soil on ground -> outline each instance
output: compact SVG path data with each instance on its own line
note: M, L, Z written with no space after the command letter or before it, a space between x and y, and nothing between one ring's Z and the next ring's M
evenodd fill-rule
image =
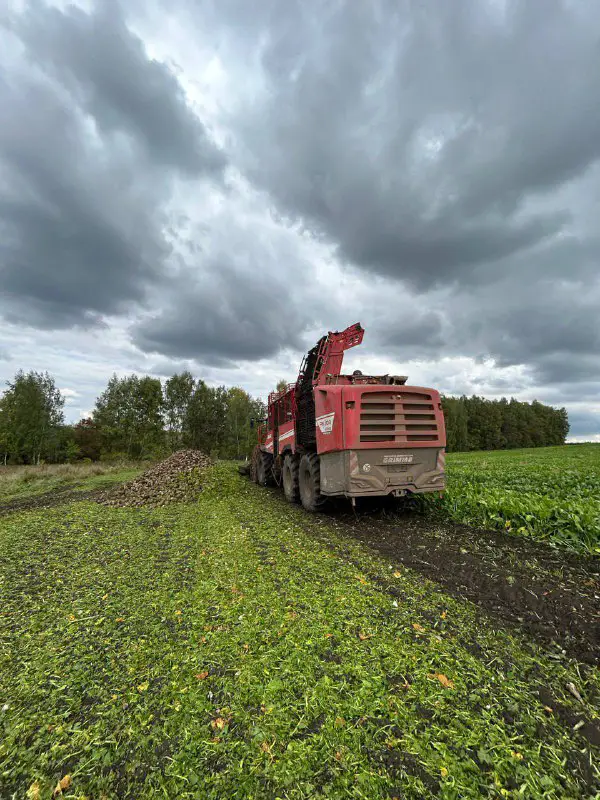
M102 489L97 489L86 491L75 489L80 484L68 484L41 494L28 496L14 499L8 501L0 504L0 516L17 512L49 508L75 501L95 500L100 497L103 491Z
M516 625L546 644L555 644L567 654L590 664L598 663L600 656L600 561L572 554L517 536L455 524L443 524L428 520L417 514L387 515L383 512L356 514L338 510L327 516L339 529L388 558L391 562L401 564L442 585L450 594L470 600L492 614L503 624Z

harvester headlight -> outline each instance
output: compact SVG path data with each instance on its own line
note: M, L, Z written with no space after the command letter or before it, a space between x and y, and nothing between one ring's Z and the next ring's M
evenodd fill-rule
M371 467L370 463L365 463L363 466L363 471L368 473L371 469Z

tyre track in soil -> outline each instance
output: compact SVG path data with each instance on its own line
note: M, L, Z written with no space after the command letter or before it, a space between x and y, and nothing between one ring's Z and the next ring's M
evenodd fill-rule
M559 645L567 655L587 664L600 664L600 560L562 552L545 545L511 535L454 524L441 524L416 515L354 514L334 509L319 516L324 522L383 556L392 563L401 564L437 583L451 595L474 602L505 626L517 627L546 646Z
M62 486L43 493L13 499L0 503L0 517L13 513L50 508L73 502L89 500L94 500L100 497L105 490L103 487L90 490L77 489L82 483L75 483Z

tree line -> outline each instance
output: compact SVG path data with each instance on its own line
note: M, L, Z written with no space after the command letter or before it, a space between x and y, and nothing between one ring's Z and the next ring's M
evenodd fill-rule
M92 415L74 425L65 424L64 399L51 374L19 371L0 397L0 454L4 464L62 463L79 460L156 459L183 447L200 449L214 457L242 458L250 454L256 440L255 420L262 420L266 413L265 404L239 387L211 387L187 371L174 375L165 381L149 376L112 376L97 400ZM564 444L569 428L567 412L538 402L526 403L514 399L488 400L481 397L444 397L442 401L446 423L448 451L484 450Z
M64 424L64 398L56 386L54 378L47 373L18 372L0 399L0 451L4 463L19 464L57 463L79 460L153 459L162 457L182 447L200 449L217 458L242 458L249 454L256 440L254 421L262 419L266 414L264 404L239 387L211 387L187 371L174 375L164 382L158 378L133 374L125 377L113 375L96 401L92 415L73 425Z
M447 451L488 450L523 448L559 445L564 444L569 431L568 413L564 407L558 409L535 400L531 403L520 402L515 399L488 400L477 396L456 398L443 396L442 401L446 426L447 444Z

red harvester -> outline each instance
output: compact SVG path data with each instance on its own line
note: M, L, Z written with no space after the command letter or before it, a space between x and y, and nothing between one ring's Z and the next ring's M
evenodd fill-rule
M359 370L350 375L341 374L344 351L362 343L364 330L358 322L342 332L328 332L305 356L296 382L284 390L269 394L267 420L258 428L258 443L253 452L250 470L251 477L261 485L282 484L289 502L301 502L307 511L316 511L329 496L345 496L350 498L388 496L409 498L413 495L429 492L440 493L445 487L445 425L439 393L432 389L407 385L405 376L365 376Z

